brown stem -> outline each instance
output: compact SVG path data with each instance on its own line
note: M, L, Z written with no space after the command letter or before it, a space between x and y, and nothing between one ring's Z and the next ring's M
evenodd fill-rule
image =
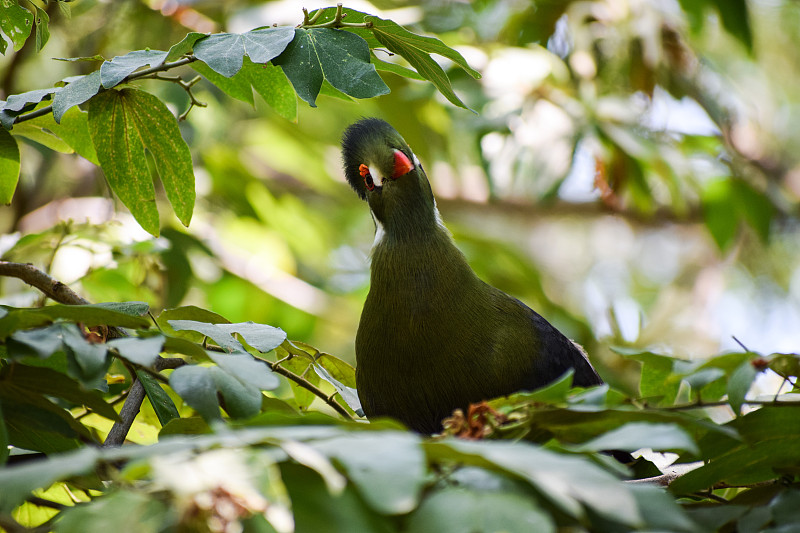
M49 298L59 303L71 305L83 305L91 303L73 291L68 286L46 274L31 264L26 264L4 261L0 261L0 276L14 277L19 279L31 286L39 290Z

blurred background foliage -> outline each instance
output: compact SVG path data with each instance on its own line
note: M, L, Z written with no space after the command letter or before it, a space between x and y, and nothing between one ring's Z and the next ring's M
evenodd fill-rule
M443 218L480 277L529 304L586 347L601 373L616 385L634 391L639 367L608 349L619 345L695 359L736 347L733 334L754 352L796 351L800 337L800 239L797 232L800 191L800 134L797 130L800 72L800 4L788 0L742 0L450 1L346 2L347 7L389 18L419 33L434 34L463 54L484 76L478 81L444 62L458 94L476 114L450 105L430 84L383 73L391 94L363 102L322 95L315 110L298 100L297 121L289 122L258 100L253 108L202 82L194 92L209 107L192 111L180 127L194 158L198 199L190 229L183 228L169 211L163 209L161 238L147 236L111 195L99 169L76 155L57 153L32 141L22 143L22 175L12 205L0 210L2 259L36 264L93 301L146 301L154 310L196 304L236 322L250 320L283 328L290 336L352 361L359 310L368 290L368 257L374 230L368 211L343 180L338 143L344 127L362 116L381 116L400 130L428 171ZM302 22L302 10L328 5L299 1L77 0L60 9L50 2L50 40L38 54L32 38L17 52L0 57L0 97L48 86L65 77L94 71L96 63L53 61L58 57L114 56L145 47L166 50L189 32L245 31L265 24L292 25ZM1 279L2 303L21 306L36 304L41 295L15 280ZM178 114L188 106L187 94L175 85L143 82Z

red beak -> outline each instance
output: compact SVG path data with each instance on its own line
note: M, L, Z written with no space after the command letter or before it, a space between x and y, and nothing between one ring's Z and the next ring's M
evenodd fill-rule
M392 176L391 175L392 179L396 179L408 173L415 168L412 163L405 154L395 148L394 153L394 168Z

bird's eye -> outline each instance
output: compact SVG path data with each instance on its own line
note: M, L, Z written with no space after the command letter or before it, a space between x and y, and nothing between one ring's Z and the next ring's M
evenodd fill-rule
M375 189L375 185L373 180L369 171L369 167L362 163L359 167L359 171L360 175L364 178L365 186L366 184L367 189L371 191Z

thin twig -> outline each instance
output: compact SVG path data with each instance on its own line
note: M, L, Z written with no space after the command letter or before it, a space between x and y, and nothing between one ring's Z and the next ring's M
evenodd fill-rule
M343 21L347 14L343 12L343 5L339 2L336 7L336 12L333 19L327 22L320 24L316 24L323 11L329 8L321 8L317 10L313 17L309 18L307 8L302 8L304 15L304 21L297 27L304 28L345 28L372 28L373 22L359 23L348 23Z
M148 77L158 72L161 72L189 64L197 60L196 56L190 55L173 62L165 63L143 70L132 73L120 81L118 85L138 79ZM49 114L53 111L52 105L50 105L31 112L17 116L11 124L16 124L42 116ZM106 90L101 88L99 92Z

